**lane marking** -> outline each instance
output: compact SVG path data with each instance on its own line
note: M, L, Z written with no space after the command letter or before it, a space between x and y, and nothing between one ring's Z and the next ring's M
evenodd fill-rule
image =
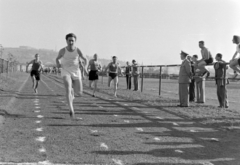
M104 149L108 150L109 148L105 143L101 143L100 147L104 148Z
M175 122L171 123L176 126L178 126L180 125Z
M190 130L190 132L198 132L195 130Z
M132 107L133 110L140 110L140 109L136 107Z
M113 162L118 165L123 165L122 161L117 159L112 159Z
M116 117L119 115L114 115Z
M37 106L34 108L39 109L42 107Z
M43 128L37 128L36 131L41 132L43 131Z
M99 131L97 130L90 130L92 134L93 133L97 133Z
M154 140L159 141L160 141L160 138L156 137L155 136Z
M45 117L41 115L37 115L37 118L43 118Z
M36 141L43 142L45 141L46 137L40 137L36 138Z
M41 121L39 119L38 121L34 121L37 123L41 123Z
M175 152L179 153L183 153L183 151L179 150L175 150Z
M128 106L128 104L123 104L126 106Z
M37 113L40 113L40 110L36 110L33 112Z
M163 118L158 116L155 118L160 119L162 120Z
M143 129L141 128L135 128L139 131L143 131Z
M101 106L99 106L99 108L104 108Z
M128 120L124 120L124 122L129 123L131 122Z

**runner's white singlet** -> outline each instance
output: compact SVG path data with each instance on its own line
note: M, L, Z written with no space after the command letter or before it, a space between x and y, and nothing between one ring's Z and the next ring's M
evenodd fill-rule
M73 52L70 52L66 49L68 48L65 48L65 52L61 60L62 69L61 74L62 77L70 75L72 79L81 79L81 73L79 67L79 55L77 51L77 46Z

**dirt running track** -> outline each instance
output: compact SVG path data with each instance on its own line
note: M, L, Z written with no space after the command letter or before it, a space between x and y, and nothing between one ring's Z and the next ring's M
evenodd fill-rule
M4 122L0 128L0 164L83 164L136 165L169 165L173 164L182 165L240 165L240 130L230 130L216 128L201 124L178 115L169 113L161 107L151 107L121 99L111 99L111 96L98 93L97 97L91 97L89 89L85 87L85 93L83 98L78 97L74 100L75 110L79 120L71 120L69 116L69 112L65 102L64 91L62 82L60 78L56 76L51 75L47 77L42 75L42 81L39 87L39 94L35 95L31 87L31 83L30 78L24 85L15 102L15 109L10 113L6 113L4 117Z

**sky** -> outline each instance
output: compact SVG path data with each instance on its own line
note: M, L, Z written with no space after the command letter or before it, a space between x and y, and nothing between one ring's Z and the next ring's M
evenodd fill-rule
M92 56L95 52L102 58L110 59L113 56L117 56L119 60L128 61L136 59L138 63L146 65L176 64L180 63L180 55L181 49L191 55L196 54L201 56L197 41L204 40L206 46L214 56L218 53L222 53L225 60L229 61L236 50L236 46L232 42L233 35L240 35L240 0L0 0L0 44L4 47L9 47L30 46L38 49L42 48L55 50L59 51L62 48L66 46L65 35L71 32L77 35L77 45L85 55Z

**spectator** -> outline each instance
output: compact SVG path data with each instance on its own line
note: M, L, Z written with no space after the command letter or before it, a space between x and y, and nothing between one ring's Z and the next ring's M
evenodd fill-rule
M132 91L138 91L138 86L139 72L138 65L136 61L137 60L132 60L132 74L134 82L134 90Z
M218 53L215 58L217 62L214 65L215 73L215 77L217 88L217 93L219 104L219 108L228 108L229 105L227 97L227 90L225 85L230 83L229 82L228 79L225 79L224 74L224 67L226 67L226 62L222 60L222 54ZM225 84L224 82L225 80Z
M127 65L125 71L126 76L127 88L128 89L130 90L131 88L131 75L132 77L131 73L132 75L132 70L131 65L130 67L128 60L126 63Z
M194 63L194 78L196 85L197 92L196 96L197 100L197 103L205 103L205 77L203 75L205 71L203 68L198 66L198 57L199 56L195 55L194 54L192 59Z
M194 102L195 100L195 80L193 79L191 79L191 82L189 88L189 100L190 102ZM191 69L193 76L195 72L194 69L194 62L192 61L192 57L191 56L187 56L187 58L189 61L191 65Z

